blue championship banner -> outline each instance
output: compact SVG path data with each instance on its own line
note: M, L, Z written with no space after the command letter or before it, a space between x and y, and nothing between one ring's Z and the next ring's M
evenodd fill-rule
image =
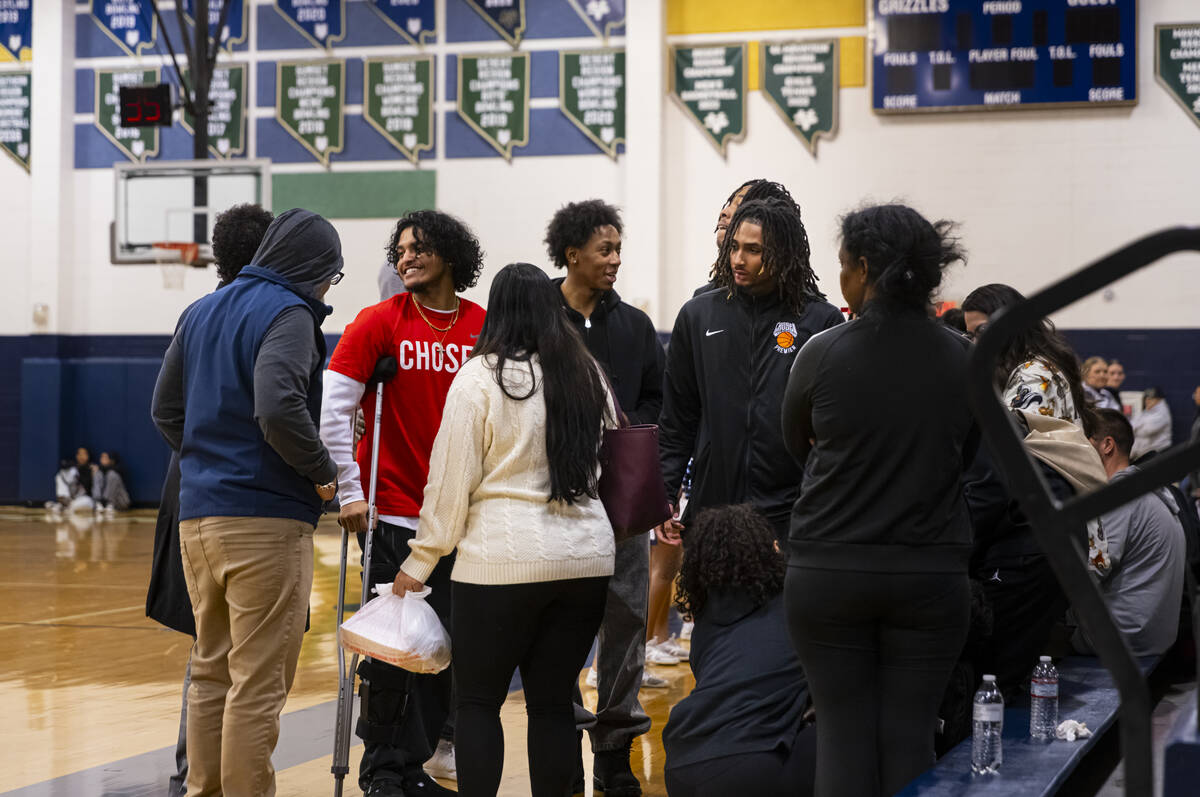
M245 9L245 0L209 0L208 10L210 39L217 39L219 34L220 47L231 53L235 44L246 42L248 30ZM194 25L196 0L182 0L182 13L189 24ZM218 32L217 27L220 23L222 9L227 3L230 7L226 14L226 21L223 31Z
M332 44L345 36L345 0L275 0L275 8L286 19L306 38L317 47L328 49Z
M157 26L153 8L150 0L91 0L90 13L103 31L129 55L138 55L154 46L157 33Z
M369 0L369 6L373 9L395 30L414 44L421 45L436 38L435 0Z
M463 0L476 12L506 41L514 48L518 47L526 26L525 0Z
M0 62L15 60L30 61L32 56L31 28L32 14L32 0L0 0Z
M624 31L626 11L626 0L566 0L582 18L595 35L605 41L612 35L623 35Z

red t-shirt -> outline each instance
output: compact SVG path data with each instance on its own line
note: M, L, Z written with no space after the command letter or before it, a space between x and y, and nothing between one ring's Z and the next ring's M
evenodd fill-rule
M358 382L368 383L378 359L389 354L397 358L397 376L384 387L377 493L378 514L414 517L419 514L428 473L431 449L439 427L448 390L456 374L476 344L486 312L476 304L462 298L458 318L448 333L434 332L418 313L411 294L403 293L362 310L344 332L331 357L329 368ZM362 487L366 494L370 483L370 465L375 409L375 389L367 390L361 404L367 425L355 457L361 470ZM444 328L450 315L424 310L431 323Z

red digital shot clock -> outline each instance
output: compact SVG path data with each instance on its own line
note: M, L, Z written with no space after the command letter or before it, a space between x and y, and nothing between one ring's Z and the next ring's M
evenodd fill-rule
M121 127L145 127L160 126L169 127L172 123L172 109L170 85L166 83L151 85L125 86L120 87L120 105Z

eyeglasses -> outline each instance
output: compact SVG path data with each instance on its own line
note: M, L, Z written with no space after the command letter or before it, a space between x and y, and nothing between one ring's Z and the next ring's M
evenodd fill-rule
M342 280L344 276L344 272L338 271L330 280L330 285L336 285Z

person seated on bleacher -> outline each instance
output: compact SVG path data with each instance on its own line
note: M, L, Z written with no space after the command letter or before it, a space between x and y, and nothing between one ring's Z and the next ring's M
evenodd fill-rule
M1162 655L1171 647L1177 635L1186 560L1186 544L1176 502L1165 488L1158 488L1100 517L1100 532L1093 537L1089 552L1089 568L1099 581L1101 591L1117 626L1123 632L1134 656ZM1100 455L1111 482L1138 471L1130 462L1130 452L1135 441L1131 425L1121 412L1100 409L1090 441ZM1093 646L1082 628L1077 628L1072 638L1072 646L1080 653L1093 653Z
M787 567L770 524L748 504L714 508L702 512L683 532L683 557L677 583L676 603L681 612L694 618L689 661L697 683L691 693L675 705L663 733L665 784L672 797L812 795L814 785L816 733L804 717L809 698L806 676L789 638L782 592Z
M102 511L111 517L116 511L126 511L130 505L130 499L120 467L118 457L115 453L101 452L98 468L93 472L93 480L92 497L95 502L97 514Z

